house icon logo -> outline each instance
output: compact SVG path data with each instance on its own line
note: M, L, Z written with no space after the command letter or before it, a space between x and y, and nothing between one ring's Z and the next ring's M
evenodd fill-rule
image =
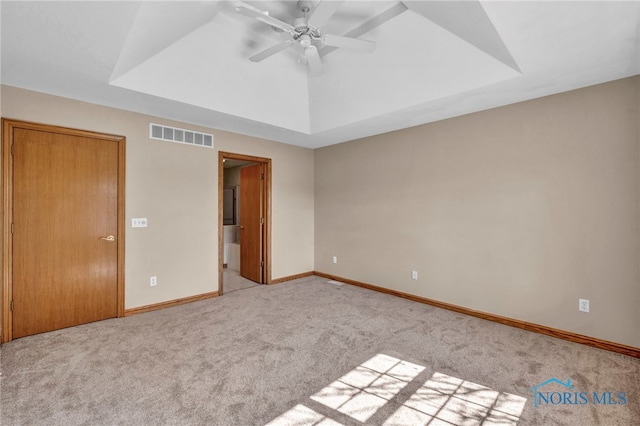
M628 397L627 392L614 392L610 391L600 392L592 392L578 391L572 386L570 378L564 382L556 378L551 378L529 389L534 393L534 408L543 405L549 405L553 406L562 405L585 405L589 404L598 405L626 405ZM553 390L543 389L541 388L551 385Z
M562 381L556 378L551 378L537 385L530 389L534 394L534 407L537 407L540 403L540 397L542 394L544 403L549 403L549 399L544 397L550 393L542 393L539 389L543 387L552 383L556 383L572 391L574 390L571 384L571 380L569 379L565 382ZM562 395L558 392L555 392L550 395L557 394ZM570 393L571 392L563 392L563 394Z

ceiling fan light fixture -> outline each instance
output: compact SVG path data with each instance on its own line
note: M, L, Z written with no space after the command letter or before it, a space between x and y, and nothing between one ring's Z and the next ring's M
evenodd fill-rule
M304 49L305 56L311 73L315 78L323 74L324 74L324 68L321 61L317 48L313 45L312 45Z
M306 49L307 48L311 46L311 38L309 35L305 34L304 34L298 39L301 46Z

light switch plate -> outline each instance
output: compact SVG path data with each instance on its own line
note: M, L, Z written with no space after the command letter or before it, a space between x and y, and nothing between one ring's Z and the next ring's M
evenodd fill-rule
M132 228L146 228L147 226L147 218L132 218Z

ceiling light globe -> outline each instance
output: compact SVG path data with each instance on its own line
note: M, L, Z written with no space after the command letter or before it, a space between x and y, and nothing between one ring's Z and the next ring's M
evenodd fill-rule
M304 35L300 37L299 41L301 46L305 48L310 47L311 45L311 39L308 35Z

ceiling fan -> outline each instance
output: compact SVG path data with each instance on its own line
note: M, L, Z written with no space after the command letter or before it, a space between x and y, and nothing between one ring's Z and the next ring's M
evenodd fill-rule
M236 11L282 31L285 37L283 41L268 48L250 57L250 61L259 62L273 55L290 47L297 49L306 60L311 74L317 77L325 72L317 47L328 46L370 53L376 49L376 42L355 38L322 33L320 29L334 14L344 1L321 1L313 8L313 2L300 0L297 4L304 16L295 20L292 25L270 16L268 12L243 3L236 7Z

